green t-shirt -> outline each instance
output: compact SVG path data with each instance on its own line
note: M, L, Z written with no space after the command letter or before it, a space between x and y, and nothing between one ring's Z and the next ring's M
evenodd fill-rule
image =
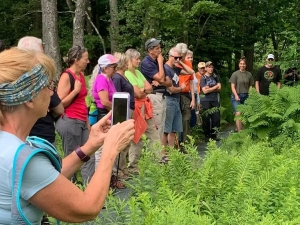
M144 86L145 79L146 80L142 73L138 70L135 70L136 75L134 75L131 71L127 70L126 72L125 70L125 75L126 77L133 86L137 85L140 88L144 88L145 84Z

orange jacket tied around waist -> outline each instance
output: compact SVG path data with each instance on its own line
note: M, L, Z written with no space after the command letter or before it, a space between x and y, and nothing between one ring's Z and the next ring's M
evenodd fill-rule
M148 126L146 120L151 119L153 116L153 111L152 104L149 98L147 96L146 98L140 99L135 98L135 108L134 112L135 128L135 132L133 140L136 143L138 143L142 135L143 134L144 134L147 129ZM144 105L144 113L145 115L142 114L142 110L141 110Z

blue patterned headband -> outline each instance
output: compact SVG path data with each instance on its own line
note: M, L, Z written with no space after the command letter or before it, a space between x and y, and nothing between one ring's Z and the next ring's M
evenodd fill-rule
M11 106L19 105L25 103L29 101L36 96L37 96L41 89L47 86L49 78L45 73L45 69L40 64L35 66L32 70L24 74L17 80L13 82L0 84L0 102L2 105Z

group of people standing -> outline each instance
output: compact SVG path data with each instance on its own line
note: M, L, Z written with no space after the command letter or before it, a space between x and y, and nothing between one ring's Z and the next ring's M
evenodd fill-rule
M244 104L249 95L250 88L254 86L254 79L251 73L246 70L246 60L244 57L239 60L239 70L235 71L232 75L230 79L232 93L231 98L232 107L234 112L235 116L239 116L240 112L236 109L239 104ZM281 76L281 70L275 66L275 56L269 53L265 61L265 65L258 70L257 75L255 81L255 88L257 92L263 95L269 95L269 87L271 83L275 83L279 89L281 85L282 74ZM240 120L236 118L236 131L240 132L242 128L242 124Z

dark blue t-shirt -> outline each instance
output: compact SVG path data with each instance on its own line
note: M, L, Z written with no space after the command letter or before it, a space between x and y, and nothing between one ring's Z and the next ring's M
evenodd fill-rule
M165 75L169 77L172 82L172 85L175 87L179 87L179 75L182 69L176 66L172 68L167 64L164 65ZM180 93L171 93L167 90L165 95L168 96L176 98L180 98Z
M51 113L51 112L52 111L48 112L46 116L39 119L37 121L34 125L30 132L29 136L36 136L44 139L50 142L50 143L54 143L55 141L55 132L54 119ZM52 96L51 96L49 108L50 110L53 108L57 107L60 103L61 101L56 92L54 92Z
M134 89L130 82L123 76L117 73L115 73L112 78L113 82L117 92L126 92L130 94L130 109L133 110L135 109L134 90Z
M215 74L210 75L212 76L208 76L206 75L202 76L201 80L200 81L201 90L203 89L203 87L207 86L212 87L220 83L219 77ZM200 102L203 101L219 101L219 92L213 92L205 94L204 94L202 90L200 96Z
M140 69L142 73L148 82L151 84L154 79L153 76L159 72L159 68L157 60L153 60L148 54L143 60L141 64L141 68ZM166 87L164 86L156 86L158 87L153 86L153 91L158 92L164 93L166 89Z

